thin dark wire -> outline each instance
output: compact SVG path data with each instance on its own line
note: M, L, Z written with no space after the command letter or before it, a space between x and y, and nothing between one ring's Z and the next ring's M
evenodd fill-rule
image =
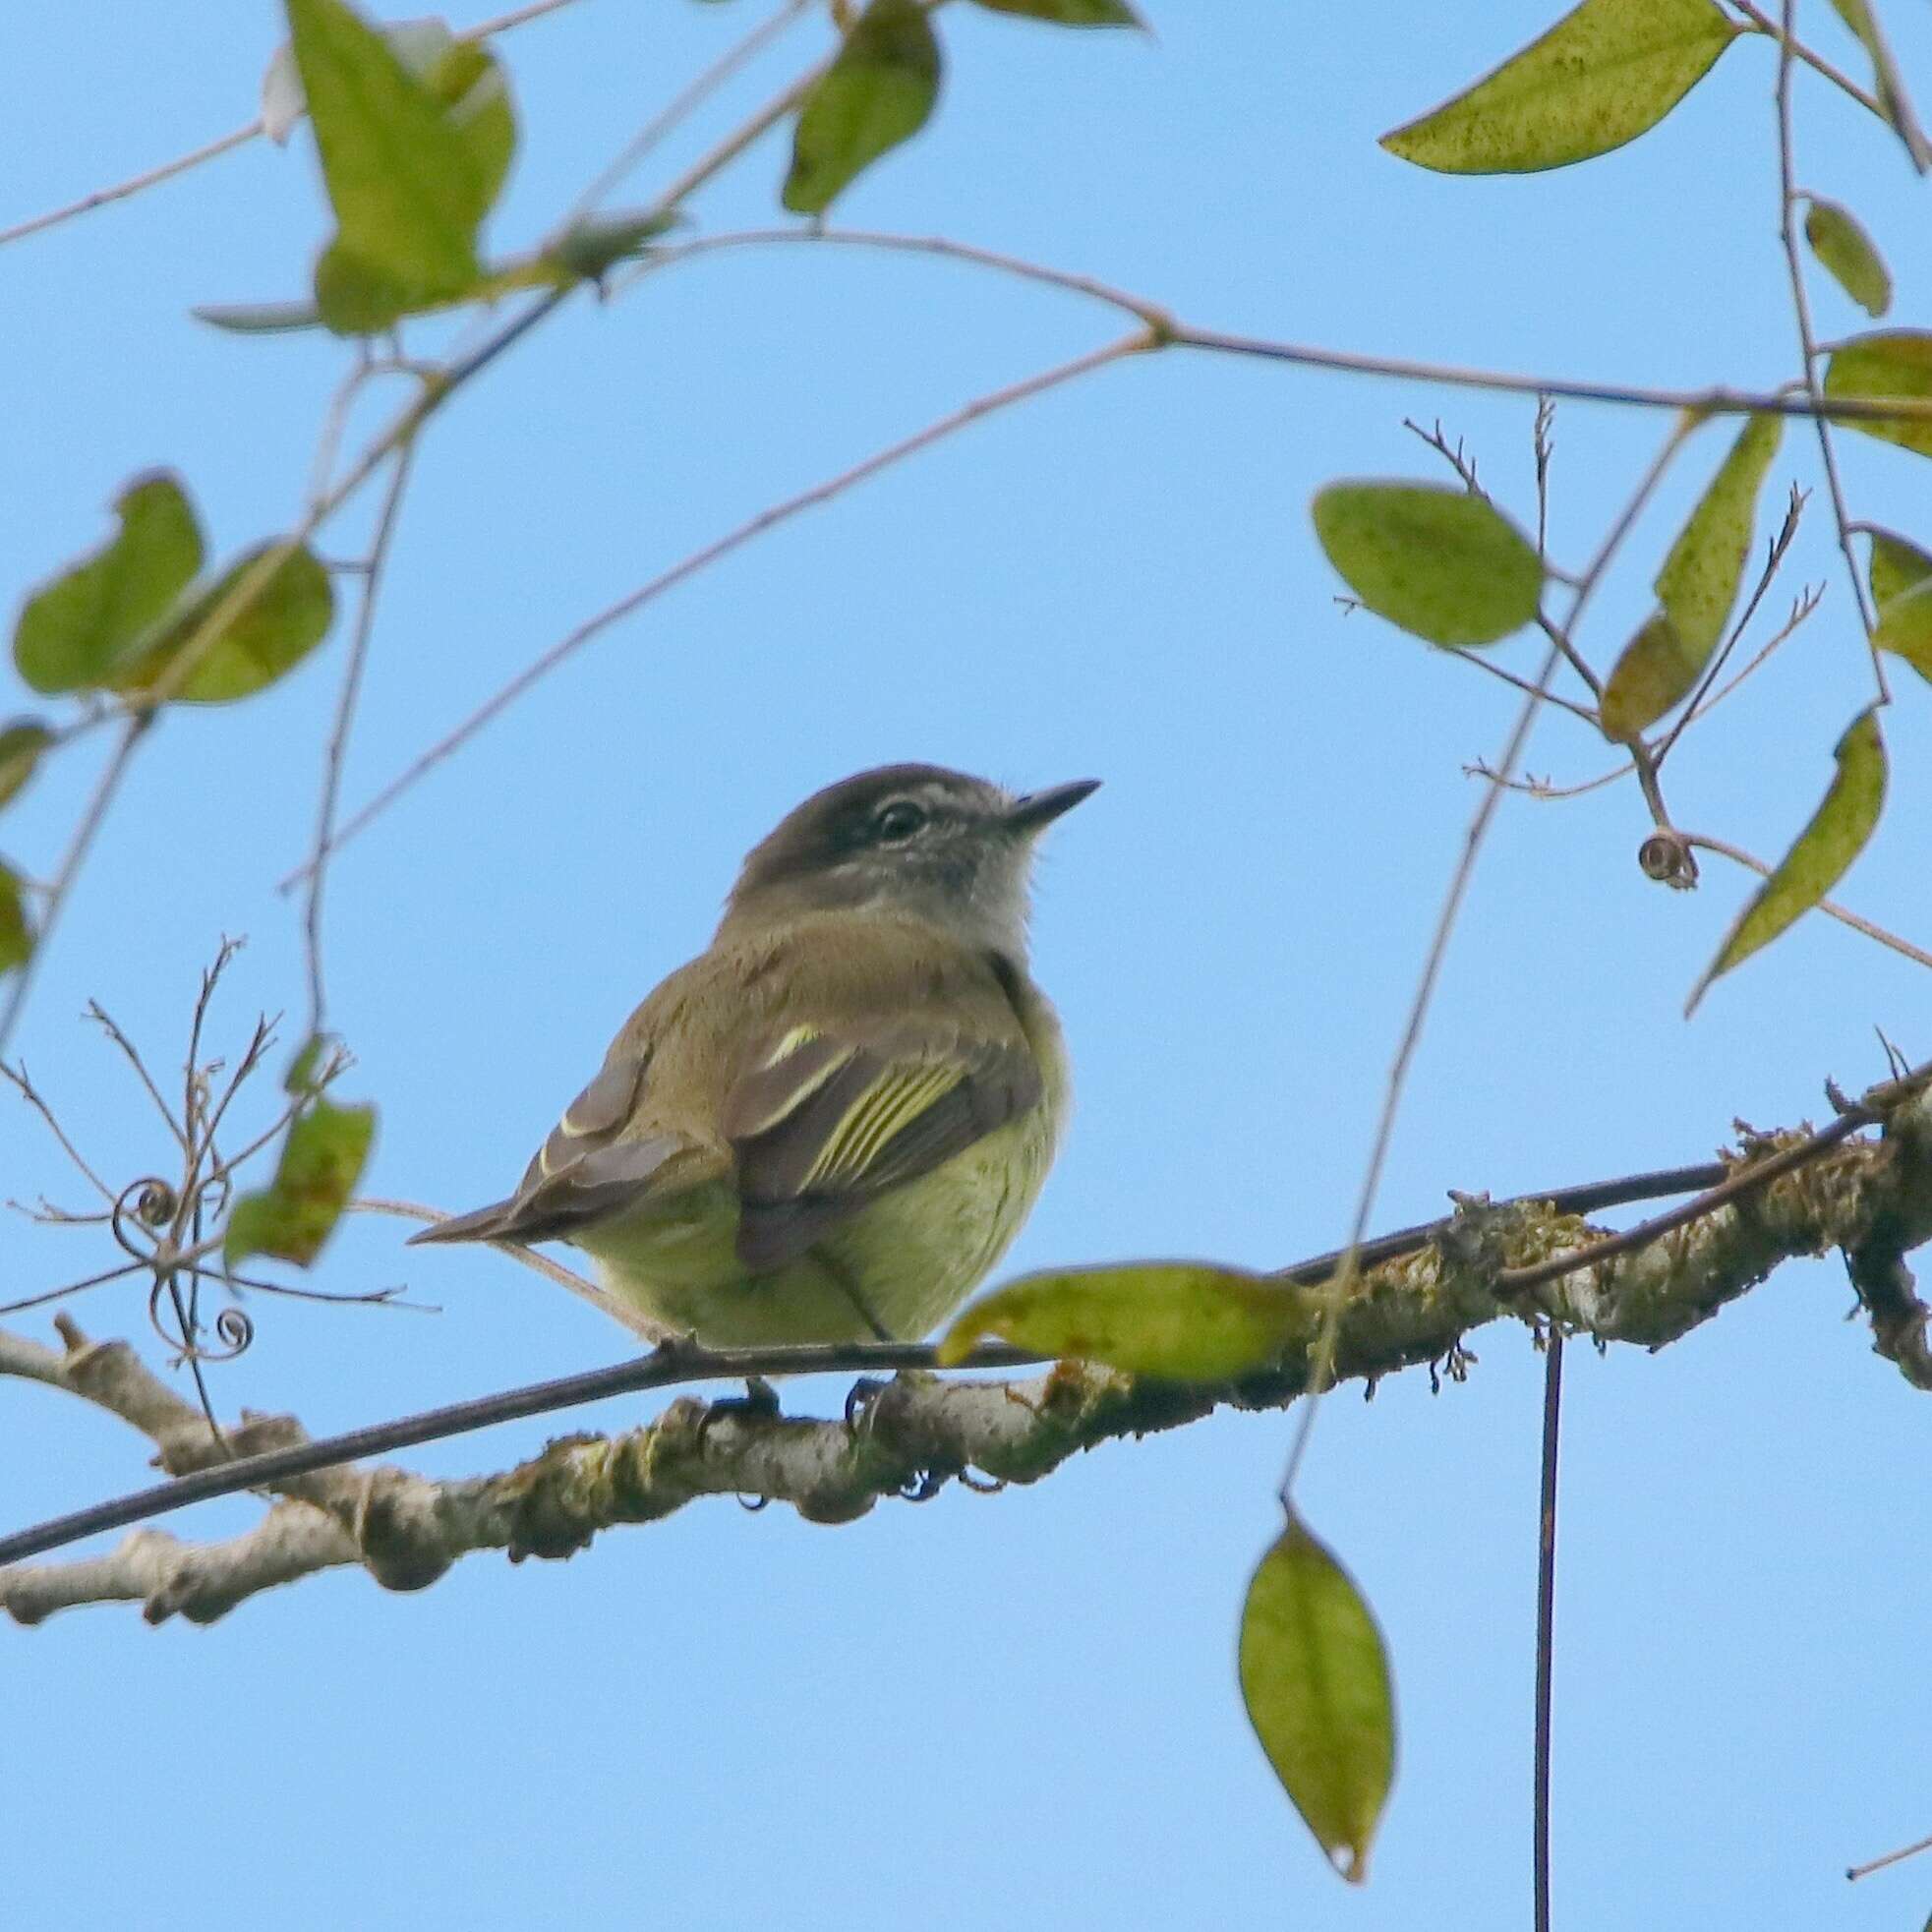
M1553 1320L1548 1329L1543 1416L1536 1653L1533 1840L1535 1932L1551 1932L1551 1758L1553 1660L1553 1623L1558 1458L1563 1336Z

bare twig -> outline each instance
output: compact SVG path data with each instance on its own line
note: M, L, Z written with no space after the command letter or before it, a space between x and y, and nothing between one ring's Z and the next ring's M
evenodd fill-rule
M1801 378L1805 395L1817 410L1823 403L1823 393L1817 371L1818 348L1812 326L1806 283L1798 240L1798 188L1795 175L1791 83L1794 54L1794 17L1796 0L1782 0L1782 26L1775 98L1777 120L1780 196L1780 229L1791 294L1793 319L1801 353ZM1841 551L1850 579L1854 606L1864 629L1880 705L1890 703L1889 682L1876 637L1876 621L1853 549L1848 511L1838 469L1830 421L1820 412L1813 419Z
M825 502L981 419L1097 370L1156 346L1148 330L1141 330L979 397L835 475L762 510L601 611L558 640L413 761L341 825L328 849L346 845L419 781L550 672L597 635L768 530ZM279 882L284 892L309 874L306 864Z
M1533 1732L1533 1918L1535 1932L1551 1932L1551 1793L1555 1553L1563 1334L1553 1320L1547 1329L1539 1510L1537 1622Z
M313 1039L324 1029L326 1013L322 924L328 855L334 828L342 772L371 642L378 595L413 460L414 443L405 443L398 449L388 488L380 511L361 580L356 620L344 669L343 679L324 759L304 919L305 953L309 984L310 1012L306 1037Z
M1808 66L1881 120L1891 126L1891 120L1880 100L1803 43L1787 37L1787 31L1750 0L1729 0L1731 4L1749 21L1757 31L1787 46L1794 57Z
M104 765L67 848L44 902L32 951L14 973L4 1004L0 1008L0 1052L4 1052L76 880L138 747L151 721L152 713L140 710L129 717L114 749Z

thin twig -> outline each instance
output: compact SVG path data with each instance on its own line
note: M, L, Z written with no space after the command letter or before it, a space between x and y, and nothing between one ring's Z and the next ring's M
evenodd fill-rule
M85 1011L105 1032L109 1038L121 1051L136 1073L139 1081L184 1152L189 1150L188 1138L160 1092L137 1047L118 1025L96 1000L89 998Z
M1845 1876L1848 1881L1856 1881L1872 1873L1919 1854L1932 1847L1932 1837L1927 1837L1846 1870Z
M16 1067L0 1061L0 1076L16 1086L26 1101L37 1111L70 1160L92 1186L111 1210L117 1197L81 1154L61 1126L50 1105L32 1084L24 1063ZM63 1220L76 1220L88 1217L62 1215Z
M154 714L144 710L131 715L114 749L103 767L47 894L30 955L17 969L0 1015L0 1052L4 1052L19 1019L34 977L87 855Z
M322 925L328 857L345 757L367 661L381 579L413 461L414 443L405 443L398 449L387 492L383 498L361 579L357 615L324 761L304 920L304 936L311 1009L306 1036L312 1040L323 1030L326 1011Z
M1823 405L1823 393L1817 371L1818 350L1812 326L1805 276L1798 244L1797 204L1799 197L1795 171L1791 81L1794 51L1794 20L1796 0L1782 0L1782 27L1775 95L1781 203L1780 230L1791 293L1793 319L1801 354L1801 377L1806 398L1817 408ZM1849 515L1837 465L1830 421L1820 412L1813 419L1840 547L1849 576L1855 608L1864 629L1880 705L1890 703L1889 682L1876 636L1876 622L1853 548Z
M784 0L778 9L729 47L713 64L700 73L644 126L573 203L553 233L560 235L591 211L624 177L700 105L769 45L812 4L814 0Z
M1786 31L1750 0L1731 0L1731 4L1750 21L1757 31L1788 47L1794 56L1826 79L1889 126L1893 123L1878 98L1860 87L1846 75L1801 42L1786 37Z
M242 146L264 131L260 117L198 148L107 188L94 191L77 201L0 230L0 247L131 196Z
M975 399L837 474L760 511L585 620L538 657L424 752L354 813L337 832L328 849L340 849L439 763L456 751L525 691L603 631L770 529L834 498L862 482L936 443L976 421L1106 366L1156 346L1148 330L1141 330ZM309 875L307 864L278 882L284 892Z

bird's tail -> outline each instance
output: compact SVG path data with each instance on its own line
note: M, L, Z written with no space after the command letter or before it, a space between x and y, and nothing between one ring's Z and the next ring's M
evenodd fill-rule
M451 1216L426 1227L409 1237L407 1245L415 1245L499 1239L514 1200L507 1199L467 1213Z

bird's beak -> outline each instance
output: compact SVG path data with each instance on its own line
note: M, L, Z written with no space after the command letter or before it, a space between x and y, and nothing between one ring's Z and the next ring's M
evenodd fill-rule
M1101 785L1099 780L1087 779L1068 783L1028 794L1018 799L1005 813L1004 824L1009 831L1022 837L1031 837L1091 794Z

